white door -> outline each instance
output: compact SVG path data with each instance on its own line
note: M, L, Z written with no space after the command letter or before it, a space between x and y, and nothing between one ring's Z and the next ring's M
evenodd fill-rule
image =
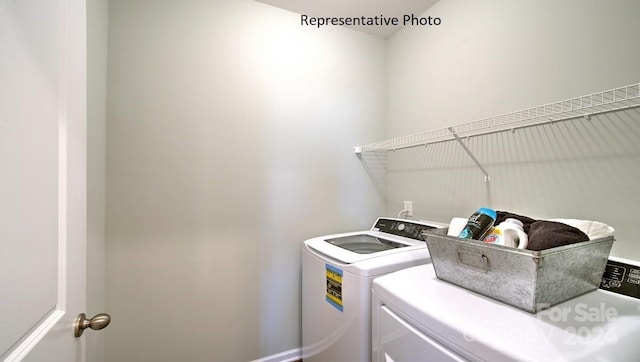
M86 191L86 33L84 0L0 0L0 361L40 361L63 362L84 360L83 338L74 338L73 323L85 307Z

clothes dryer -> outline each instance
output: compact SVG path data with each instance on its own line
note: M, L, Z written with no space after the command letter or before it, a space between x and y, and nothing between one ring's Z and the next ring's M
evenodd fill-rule
M370 230L323 236L304 241L302 256L302 313L303 361L308 362L369 362L371 351L371 285L375 277L405 268L427 263L431 260L425 242L424 231L449 226L440 223L389 218L378 218Z
M640 300L601 290L595 290L533 314L502 303L441 280L437 279L432 264L428 264L409 268L377 278L372 285L372 362L459 361L589 361L634 362L640 360Z

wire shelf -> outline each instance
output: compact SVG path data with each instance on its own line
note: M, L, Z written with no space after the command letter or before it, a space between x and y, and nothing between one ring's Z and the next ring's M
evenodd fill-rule
M567 120L582 117L589 118L593 115L633 108L640 107L640 83L634 84L543 105L449 127L395 138L365 145L354 147L354 153L377 151L386 151L414 147L444 141L455 140L459 137L469 137L482 135L520 128Z

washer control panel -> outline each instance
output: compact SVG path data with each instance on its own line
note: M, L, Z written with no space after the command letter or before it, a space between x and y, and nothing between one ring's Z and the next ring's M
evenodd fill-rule
M427 231L437 229L442 227L435 223L431 225L425 222L420 222L401 219L379 218L376 222L372 230L391 234L399 236L423 241L425 240L425 236L424 232Z

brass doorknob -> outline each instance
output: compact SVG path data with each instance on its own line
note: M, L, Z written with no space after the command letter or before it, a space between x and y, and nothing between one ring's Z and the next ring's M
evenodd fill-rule
M92 319L87 319L85 314L81 312L78 316L74 324L74 333L75 337L80 337L83 333L86 328L89 328L93 330L100 330L104 328L110 324L111 318L108 314L104 313L97 314Z

